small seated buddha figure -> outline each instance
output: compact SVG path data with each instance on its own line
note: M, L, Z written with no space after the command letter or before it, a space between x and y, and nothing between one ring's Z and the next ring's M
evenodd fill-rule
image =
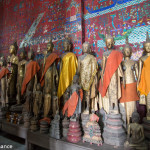
M147 146L145 142L144 131L143 126L139 124L140 117L138 113L137 112L133 112L132 117L132 124L131 122L128 126L127 136L127 140L124 144L124 146L125 150L135 149L142 150L148 150Z

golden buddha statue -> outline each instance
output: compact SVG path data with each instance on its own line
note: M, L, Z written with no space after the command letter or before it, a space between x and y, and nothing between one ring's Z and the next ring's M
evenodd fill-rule
M42 94L40 82L39 84L38 82L36 90L33 94L34 99L33 102L33 111L35 119L37 119L41 109L42 103Z
M73 80L74 75L76 74L77 67L78 63L77 65L77 59L76 55L72 52L71 51L71 46L72 48L71 41L69 39L65 39L64 42L64 51L65 51L63 55L62 53L60 64L60 74L59 81L58 90L57 94L59 99L65 94L67 89L71 84ZM65 104L63 99L63 105ZM63 98L65 99L64 96Z
M136 111L136 101L140 99L139 98L137 92L137 85L136 80L138 77L138 64L134 61L130 59L130 58L132 54L132 49L129 44L128 42L128 38L126 38L126 44L124 48L123 47L124 61L122 61L122 66L124 73L124 86L122 83L122 94L120 99L120 103L124 103L125 105L126 114L127 124L131 123L130 122L130 119L132 115L132 113ZM136 75L136 79L135 77Z
M8 88L7 86L8 90L7 92L8 100L10 102L8 102L10 105L16 103L16 96L17 92L16 88L17 78L18 69L18 65L19 59L18 61L18 56L16 56L18 48L17 43L16 41L15 43L11 45L9 51L11 56L10 57L8 60L8 70L10 71L10 75L9 75L7 80L8 84L7 82Z
M55 116L59 110L58 99L57 95L56 97L55 95L53 98L53 105L52 106L53 110L52 108L53 112L53 116L55 117Z
M50 93L49 93L51 96L52 101L50 102L52 107L53 105L53 96L54 98L57 94L58 80L58 74L57 69L56 60L59 58L57 54L53 52L54 47L54 43L53 45L52 40L50 40L50 41L47 45L47 52L46 50L44 60L43 67L42 76L40 82L41 82L41 86L44 86L44 93L46 88L47 89L48 88Z
M45 89L44 100L44 118L47 118L51 108L51 98L50 89L48 87Z
M147 107L147 120L150 120L150 77L149 79L150 71L150 41L149 36L147 31L147 35L146 42L144 42L143 47L145 56L144 54L139 60L139 68L138 85L138 90L140 93L140 103L145 104Z
M121 96L121 89L120 82L120 78L123 77L123 73L121 65L121 60L122 62L123 57L122 53L118 51L113 49L115 42L114 43L114 38L110 35L106 35L106 46L108 50L109 51L104 52L103 54L102 67L101 78L99 86L99 91L102 97L102 101L101 98L99 103L103 102L102 103L102 106L107 113L112 113L117 114L119 113L118 104L118 100Z
M138 113L136 112L135 111L132 115L132 124L131 122L128 126L127 136L127 140L124 144L124 149L127 150L133 149L144 150L148 150L147 145L146 146L144 139L145 141L144 131L143 126L139 124L139 120L140 118Z
M33 105L33 97L29 95L33 95L33 92L36 91L37 83L37 74L40 69L40 68L37 62L33 60L34 58L34 51L33 53L32 48L28 53L28 57L29 61L26 63L25 70L25 74L24 79L22 83L21 95L23 95L26 91L26 103L28 99L30 99L29 104L30 102L29 106ZM32 116L33 111L33 107L31 107L29 112Z
M1 57L0 62L1 69L0 72L1 88L1 101L2 107L5 107L6 105L6 89L7 91L6 85L7 87L6 81L7 75L9 72L9 71L6 67L6 62L4 57Z
M21 104L21 91L22 83L24 78L25 72L25 64L28 62L25 60L26 56L25 48L22 48L21 51L20 55L20 59L21 59L18 64L18 69L17 84L17 95L16 100L17 98L17 104Z
M28 52L28 58L30 60L26 63L25 68L25 74L24 79L22 85L21 95L23 95L26 90L27 86L30 85L31 85L32 89L31 91L34 92L32 91L36 91L37 81L37 74L40 69L40 68L37 62L35 61L34 60L34 53L32 49Z
M86 102L86 107L83 113L88 114L89 114L90 108L90 103L91 105L92 103L91 108L95 110L95 99L97 91L96 92L97 86L97 72L98 66L96 58L94 56L90 54L90 44L88 42L84 42L83 45L83 55L79 56L78 61L78 72L80 79L79 83L80 83L82 90L83 88L84 98L84 102ZM91 103L90 102L90 100L92 100Z

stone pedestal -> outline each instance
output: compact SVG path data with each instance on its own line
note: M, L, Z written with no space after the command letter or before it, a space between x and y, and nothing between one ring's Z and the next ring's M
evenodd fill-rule
M63 137L65 137L66 139L69 127L69 120L65 117L62 122L62 128L63 134L62 132Z
M24 127L27 128L31 127L30 126L30 116L26 114L25 114L23 119L24 123Z
M57 138L55 139L60 139L61 138L60 129L60 116L57 114L56 114L54 119L52 120L50 125L51 125L49 132L50 132L50 137Z
M85 133L85 129L87 129L85 127L87 123L89 120L89 114L83 114L85 113L81 114L81 119L83 132Z
M81 131L80 126L78 121L70 121L69 128L67 136L67 140L70 142L74 143L78 143L81 139Z
M38 120L34 119L32 119L31 122L30 128L31 132L34 132L38 130L39 129L38 124Z
M49 123L47 121L43 120L41 121L40 122L40 133L48 133L49 131Z
M143 124L142 124L144 128L144 133L146 138L150 141L150 120L147 120L146 116L144 119L143 117Z
M120 146L124 145L125 139L126 141L126 136L125 129L123 127L123 121L121 119L121 115L119 114L109 114L107 115L106 126L104 128L103 137L104 139L104 143L115 146Z

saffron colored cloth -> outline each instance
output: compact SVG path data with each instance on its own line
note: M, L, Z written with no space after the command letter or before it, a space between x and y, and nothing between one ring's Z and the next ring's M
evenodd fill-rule
M60 75L58 89L58 93L57 93L59 100L60 98L64 93L68 87L71 83L76 72L77 68L77 58L75 54L71 52L67 53L62 59L62 66Z
M110 83L111 79L113 75L116 71L120 64L123 58L123 54L121 52L114 50L110 53L110 54L107 60L104 74L103 79L103 86L100 79L99 86L99 91L101 94L103 98L106 94L107 90L107 89Z
M91 114L90 117L90 121L97 121L98 122L99 121L99 117L95 114Z
M22 85L21 95L23 95L24 91L25 93L26 87L29 82L36 74L40 69L40 68L37 62L35 61L31 61L31 62L27 64L26 69L26 71L24 79Z
M74 92L73 93L69 99L70 100L67 100L63 108L63 116L68 108L68 117L72 116L74 113L76 109L78 103L78 99L79 99L77 92L76 91ZM80 94L81 96L79 97L83 97L82 96L81 94L83 93L84 92L81 93L80 91ZM81 98L81 102L82 100L82 98Z
M41 85L43 88L44 84L44 76L48 69L54 62L54 61L58 58L60 57L55 53L53 53L49 55L46 60L44 71L40 80Z
M81 100L82 102L83 96L83 90L81 89L79 91Z
M121 86L121 92L122 94L121 93L120 103L128 102L132 101L136 101L139 100L139 97L137 93L137 84L135 81L134 83L126 84L124 89L123 83Z
M2 68L2 70L0 72L0 79L4 77L5 75L9 73L9 70L6 68Z
M138 90L139 90L141 95L146 95L147 96L150 91L150 56L143 62L143 66L141 75L140 84L139 82Z

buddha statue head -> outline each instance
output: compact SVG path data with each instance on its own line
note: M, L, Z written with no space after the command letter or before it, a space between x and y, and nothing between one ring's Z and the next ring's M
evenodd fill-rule
M146 38L146 42L143 43L143 50L144 48L145 53L150 53L150 41L149 36L147 31Z
M72 44L70 40L66 38L63 43L64 45L64 51L66 52L70 52L71 50Z
M28 53L28 58L29 60L33 60L34 58L34 52L32 48L30 48L30 51Z
M83 51L83 55L85 53L90 53L91 51L90 44L88 42L84 42L82 47Z
M138 113L137 112L133 112L132 115L132 123L139 123L140 117Z
M10 46L9 51L12 56L12 54L16 55L17 53L18 48L17 43L18 42L15 42L11 45Z
M3 66L1 67L6 66L6 61L3 55L0 59L0 66Z
M110 34L106 34L106 36L105 40L106 46L108 49L109 50L113 49L115 43L114 39Z
M129 44L128 41L128 37L126 37L126 43L123 49L124 58L125 57L131 57L132 53L132 48Z
M22 60L26 58L26 54L25 47L24 47L20 49L21 53L20 51L20 59Z
M53 52L54 45L52 41L52 39L50 39L50 40L47 44L47 52Z

